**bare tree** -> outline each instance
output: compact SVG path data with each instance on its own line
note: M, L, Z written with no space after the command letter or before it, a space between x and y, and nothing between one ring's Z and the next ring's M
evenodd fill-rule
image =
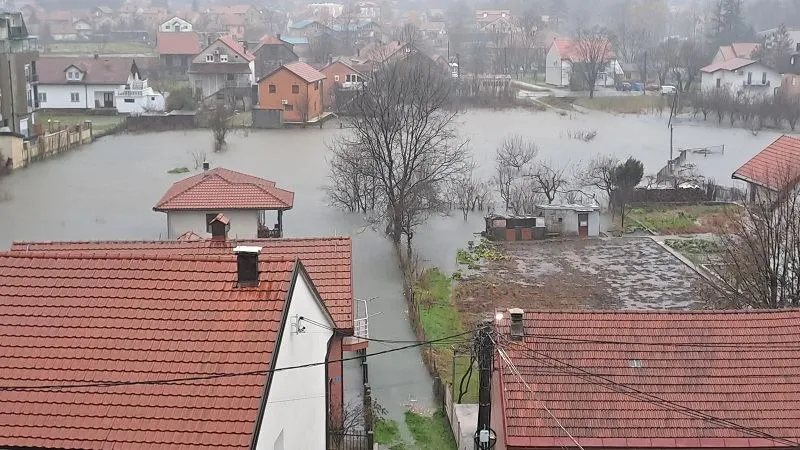
M584 189L588 191L587 195L591 196L596 200L598 194L604 194L607 202L611 206L611 197L615 187L615 172L616 168L619 164L619 160L612 156L606 155L598 155L588 163L587 167L577 176L579 185Z
M464 221L467 221L469 212L474 211L477 205L481 200L482 195L485 191L485 186L474 174L474 164L471 164L469 170L455 178L451 182L448 190L451 201L462 213Z
M347 119L352 132L340 136L329 146L336 157L341 159L346 169L343 174L342 165L332 163L330 180L334 183L327 188L334 204L349 203L346 199L354 193L352 185L343 182L349 172L357 173L374 182L374 204L370 204L372 212L387 224L386 231L395 245L399 245L404 235L410 255L414 228L431 214L440 211L442 206L441 197L448 184L469 169L467 141L459 138L452 123L456 112L450 108L451 84L444 73L432 70L429 66L406 60L383 64L368 83L360 90L349 106Z
M569 184L569 180L566 174L566 167L557 168L550 163L540 162L529 175L532 179L536 188L537 192L543 194L546 198L548 204L552 204L558 194L563 192Z
M690 41L685 41L680 46L677 55L678 58L676 63L672 65L673 74L676 80L677 88L683 92L689 92L693 83L700 75L700 69L705 66L710 58L704 44L700 42Z
M512 135L504 139L503 143L497 151L496 158L496 174L493 179L494 184L496 185L507 211L511 203L512 191L516 183L520 178L529 173L532 166L533 161L538 153L538 148L534 142L519 135Z
M596 83L601 73L605 72L608 67L611 54L611 45L607 31L599 28L596 28L590 31L580 31L577 38L574 42L574 48L577 61L573 63L573 69L584 83L585 82L589 90L590 98L593 98L596 87Z
M373 399L372 406L360 399L347 401L341 410L332 413L329 429L330 443L333 450L344 450L348 448L350 443L345 441L346 435L357 435L362 433L365 427L365 422L378 422L384 419L389 412Z
M226 138L230 130L229 113L226 107L222 104L218 104L208 113L208 125L212 130L214 146L214 152L221 152L226 146Z
M510 207L513 214L519 215L534 214L537 205L544 203L545 197L537 190L538 187L533 179L527 177L522 179L512 187L510 195L511 200Z
M793 186L797 174L775 178L779 186L789 186L776 189L754 187L753 201L746 203L742 209L730 209L727 213L729 227L719 238L719 255L707 266L717 276L714 282L729 307L758 308L783 308L800 306L800 238L800 195Z
M197 170L202 167L203 163L207 161L207 155L205 151L194 151L196 152L191 152L191 156L194 164L194 169Z

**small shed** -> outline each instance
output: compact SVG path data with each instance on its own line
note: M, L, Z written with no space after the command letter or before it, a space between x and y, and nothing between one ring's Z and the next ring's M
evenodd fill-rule
M545 239L546 235L546 230L544 221L541 217L529 216L497 215L492 215L485 218L486 225L485 236L492 240L499 241L524 241Z
M563 204L559 205L536 205L536 211L538 217L544 218L545 225L548 233L556 233L562 236L579 236L584 237L595 236L599 236L600 230L600 207L596 205Z

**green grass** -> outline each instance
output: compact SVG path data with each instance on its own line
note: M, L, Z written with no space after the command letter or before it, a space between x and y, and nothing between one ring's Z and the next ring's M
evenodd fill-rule
M719 245L715 242L711 240L695 238L689 239L668 239L664 241L666 245L674 249L694 263L699 264L707 263L710 256L719 253L720 249Z
M145 54L155 54L155 49L145 43L139 42L109 42L104 44L98 43L74 42L60 42L47 45L45 53L64 54Z
M435 340L465 332L460 317L451 294L452 279L444 274L438 269L434 268L426 271L415 287L415 298L417 302L420 314L420 320L428 340ZM452 348L448 345L438 345L433 347L438 371L441 378L447 383L454 383L456 387L454 401L458 401L460 381L469 368L469 356L461 354L456 357L455 364L455 374L452 369L454 355ZM467 387L466 393L462 399L462 403L477 403L478 381L477 373L474 373Z
M400 440L400 436L398 426L395 421L383 418L376 421L374 428L374 437L376 442L383 445L391 445L398 442Z
M405 411L405 421L411 433L415 440L415 444L414 448L420 450L456 450L456 445L447 418L441 410L437 410L433 415L429 417L410 411Z
M586 108L608 112L624 114L638 114L655 112L661 108L668 109L669 105L666 102L666 98L656 94L649 93L645 96L641 95L631 95L604 97L596 97L592 99L586 97L576 98L575 104Z
M635 227L634 219L639 221L648 228L658 233L673 234L713 232L715 228L725 224L719 221L724 218L726 211L735 206L729 205L687 205L683 206L657 206L639 207L632 209L626 218L626 228ZM714 215L719 217L715 220L710 220Z
M55 123L58 122L63 126L68 126L80 124L87 120L91 121L94 133L100 133L116 126L124 121L124 116L112 116L90 115L62 113L53 114L49 113L37 113L37 121L42 124L45 131L48 131L48 120L52 120L54 130L56 125Z
M186 167L177 167L167 171L167 173L172 174L177 174L188 173L190 170Z

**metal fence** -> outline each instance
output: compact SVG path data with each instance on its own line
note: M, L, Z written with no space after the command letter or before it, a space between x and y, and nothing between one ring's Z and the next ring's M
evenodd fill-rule
M330 440L331 450L372 450L373 440L371 436L372 432L366 432L360 433L356 432L344 433L334 433L336 432L330 434Z

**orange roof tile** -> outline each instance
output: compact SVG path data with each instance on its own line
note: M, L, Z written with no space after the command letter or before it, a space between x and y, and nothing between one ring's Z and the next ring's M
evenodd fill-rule
M78 242L15 242L11 248L11 252L55 252L59 254L84 253L112 254L117 252L174 255L227 255L232 253L232 249L237 245L256 246L262 247L262 256L277 258L300 259L318 291L323 302L333 318L338 330L353 330L352 240L348 237L317 237L315 238L295 238L216 241L209 240L151 241L100 241Z
M308 64L300 61L290 63L286 64L283 67L301 78L308 83L312 83L326 78L326 76Z
M800 440L800 348L796 345L800 323L800 310L775 311L679 312L526 312L524 316L525 336L522 341L511 341L509 313L497 323L498 341L533 392L499 359L495 360L503 414L495 423L503 423L506 444L517 449L574 447L573 443L543 408L547 406L583 447L642 448L708 447L775 448L786 444L753 437L738 430L697 418L618 391L632 392L628 388L783 438ZM614 385L593 375L610 380Z
M157 32L157 50L160 55L195 55L199 54L201 50L200 45L200 39L198 33L193 32Z
M254 60L255 56L238 42L229 35L225 35L218 38L218 42L219 41L223 43L237 53L248 62Z
M576 45L574 40L570 38L560 37L556 37L553 41L552 45L556 47L562 60L579 61L587 55L581 55L579 49ZM610 41L607 46L606 54L606 58L611 59L615 58L616 56L613 50Z
M274 182L223 168L215 168L176 182L172 186L153 208L157 211L223 209L257 209L261 210L276 209L292 209L294 193L276 187Z
M712 73L720 70L733 71L737 70L743 67L756 63L756 61L748 59L740 58L732 58L708 65L700 69L703 72L708 73Z
M200 240L203 238L201 236L197 234L190 230L191 231L187 231L179 236L177 238L178 241L195 241Z
M250 288L234 288L237 272L236 256L174 256L134 254L69 254L6 252L0 259L0 385L22 387L172 379L220 373L262 371L270 368L285 302L296 264L290 260L261 258L259 286ZM36 391L0 390L0 446L7 448L71 448L94 449L121 448L170 449L188 445L195 447L249 450L267 378L264 373L250 375L215 378L182 383L121 385L112 388L54 389Z
M784 189L789 184L794 184L800 176L800 139L791 136L783 135L757 154L733 173L732 178L754 183L773 190Z

